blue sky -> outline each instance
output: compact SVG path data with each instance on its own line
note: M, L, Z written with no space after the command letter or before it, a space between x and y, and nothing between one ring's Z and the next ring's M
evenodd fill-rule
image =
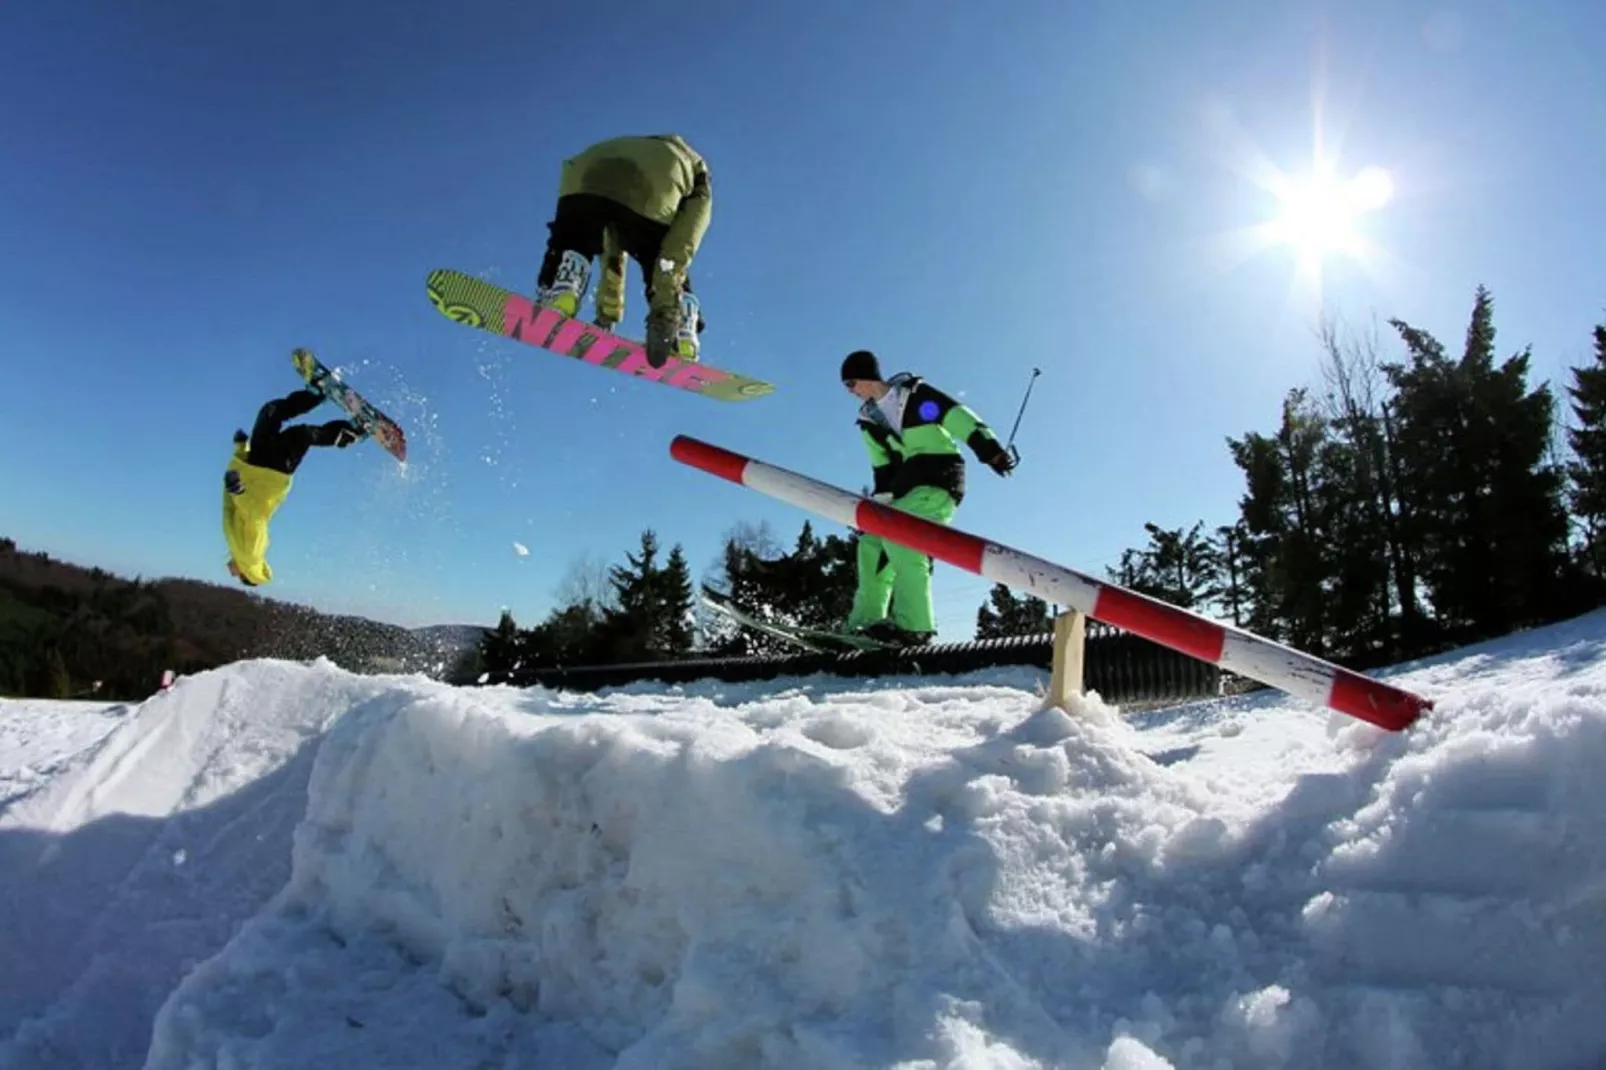
M1605 317L1606 78L1583 45L1606 34L1606 9L1587 0L1460 3L875 3L546 5L468 0L455 5L320 3L64 3L10 8L0 22L0 362L0 531L30 548L131 575L183 575L226 582L218 490L234 427L248 427L259 404L297 386L289 349L305 344L408 427L414 459L404 472L375 444L309 457L273 527L274 596L403 623L494 622L502 605L534 624L569 564L587 555L616 562L648 525L705 570L732 524L765 521L788 542L805 514L670 461L672 436L687 433L853 488L867 467L836 368L849 349L873 347L887 368L919 371L1007 433L1033 366L1043 369L1017 439L1024 465L1007 481L974 464L958 526L1100 575L1150 522L1229 522L1243 486L1224 439L1273 425L1286 390L1319 381L1314 298L1287 246L1224 258L1228 235L1276 216L1278 200L1247 177L1256 158L1294 175L1310 169L1317 126L1341 176L1378 166L1392 178L1393 198L1358 224L1380 255L1324 262L1325 307L1358 322L1398 315L1458 345L1478 283L1493 289L1502 352L1533 345L1537 375L1557 380L1588 357L1591 327ZM446 322L425 300L424 274L445 265L532 291L563 157L604 136L679 131L712 163L715 219L694 270L707 319L704 359L778 382L769 400L725 406L589 368ZM986 582L939 566L935 594L945 637L969 636ZM644 314L633 267L627 329Z

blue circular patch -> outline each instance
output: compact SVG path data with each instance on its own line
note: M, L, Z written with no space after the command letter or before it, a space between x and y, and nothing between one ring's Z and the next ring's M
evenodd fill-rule
M935 401L927 400L921 404L918 411L920 416L927 421L936 421L940 410L938 405Z

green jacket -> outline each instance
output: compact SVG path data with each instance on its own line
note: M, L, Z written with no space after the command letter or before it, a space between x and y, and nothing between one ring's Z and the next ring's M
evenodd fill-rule
M671 308L678 302L680 289L710 223L712 206L711 177L706 161L679 135L628 136L604 140L563 162L558 196L585 193L606 197L648 219L669 227L659 254L660 263L650 284L654 307ZM617 236L610 227L604 235L603 272L595 300L599 313L616 322L624 317L625 251L620 248ZM665 260L673 266L663 269Z
M1004 451L994 433L973 411L911 373L896 373L888 382L891 391L884 399L864 401L857 418L871 461L875 493L889 493L898 499L920 486L934 486L947 491L958 504L965 492L965 468L959 445L965 444L985 464Z

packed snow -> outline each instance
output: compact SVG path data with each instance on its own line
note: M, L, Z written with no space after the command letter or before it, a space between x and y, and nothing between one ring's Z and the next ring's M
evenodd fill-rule
M20 701L0 699L0 806L8 806L44 787L56 776L85 759L102 739L116 727L127 706L68 700L36 700Z
M186 679L141 705L115 710L0 701L0 773L7 788L0 829L0 1067L291 1068L987 1068L991 1069L1589 1067L1606 1059L1606 612L1407 667L1389 676L1438 703L1420 724L1398 735L1267 692L1123 716L1091 695L1069 712L1042 708L1043 673L1018 668L937 679L838 680L820 675L754 684L634 685L593 694L448 686L417 677L353 676L328 663L247 662Z

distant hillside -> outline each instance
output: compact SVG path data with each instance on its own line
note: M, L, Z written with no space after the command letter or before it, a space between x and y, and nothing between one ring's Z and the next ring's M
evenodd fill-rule
M269 656L303 661L323 656L354 672L418 672L444 678L473 648L484 628L468 625L445 625L411 629L356 616L326 614L305 606L267 598L241 587L184 579L132 580L54 559L44 553L18 550L13 540L0 538L0 694L64 697L92 694L110 699L142 699L155 689L165 669L192 673L244 658Z

